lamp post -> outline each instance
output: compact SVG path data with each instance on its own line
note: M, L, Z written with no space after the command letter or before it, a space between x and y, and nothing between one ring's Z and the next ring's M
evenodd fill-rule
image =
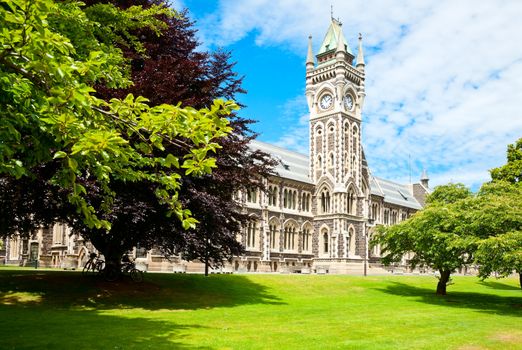
M365 225L365 233L364 231L365 243L364 262L364 276L367 276L368 265L369 255L369 242L368 227L373 225L375 221L375 220L371 218L369 219L368 220L368 225Z

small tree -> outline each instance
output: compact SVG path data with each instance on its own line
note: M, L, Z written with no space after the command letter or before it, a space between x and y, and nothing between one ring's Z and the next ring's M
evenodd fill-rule
M436 291L436 295L445 295L448 281L452 272L470 263L472 259L470 246L476 240L461 229L461 223L466 215L466 207L472 205L473 195L463 184L449 184L436 187L433 193L428 196L426 208L416 213L407 220L391 227L379 226L376 235L371 244L380 244L382 248L382 262L386 265L401 262L408 254L412 257L405 262L412 268L419 266L426 266L438 271L440 275Z

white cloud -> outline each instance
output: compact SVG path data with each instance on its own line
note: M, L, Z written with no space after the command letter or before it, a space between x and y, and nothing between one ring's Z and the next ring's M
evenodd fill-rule
M522 136L522 117L519 106L522 99L522 3L515 1L454 1L448 0L391 2L383 0L340 1L334 1L334 15L344 21L344 31L354 51L358 32L364 33L367 58L367 96L364 114L365 146L370 165L375 174L397 180L404 179L408 172L408 153L413 161L413 178L417 178L424 166L428 168L435 183L444 183L451 179L475 186L488 178L487 170L504 162L506 145ZM228 45L254 32L257 45L285 45L304 58L306 50L306 37L311 32L314 37L314 47L318 47L327 29L330 9L323 1L314 1L222 0L217 12L199 22L203 36L210 44ZM307 121L297 111L294 115L296 127L289 129L277 143L300 151L307 150L308 134Z
M186 5L185 5L183 0L173 0L175 1L171 2L171 7L175 9L177 11L182 11L185 7L186 9Z
M304 154L308 154L309 150L308 138L309 132L309 116L306 105L306 99L304 93L289 100L283 105L278 108L281 111L279 121L281 123L282 135L276 140L268 140L274 144L281 147L291 149ZM297 123L295 120L295 116L299 116Z

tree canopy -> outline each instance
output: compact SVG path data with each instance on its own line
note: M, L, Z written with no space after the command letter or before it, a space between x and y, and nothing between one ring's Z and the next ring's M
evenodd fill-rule
M507 150L507 163L500 167L493 169L490 171L493 182L504 181L515 184L520 184L522 180L522 137L513 144L508 145Z
M477 221L483 229L477 232L482 239L478 244L478 248L476 252L476 261L479 266L479 274L482 278L486 278L494 274L498 277L506 277L515 272L519 274L520 287L522 288L522 189L521 180L522 172L522 138L507 147L507 164L491 170L492 181L484 185L479 193L484 200L481 214Z
M371 244L381 244L382 262L387 265L404 261L412 268L426 266L439 272L440 276L436 294L446 295L446 286L452 272L471 263L470 246L475 237L462 227L462 223L466 221L467 212L461 209L469 206L473 198L471 192L461 184L449 184L436 187L433 192L427 197L427 207L416 213L407 220L390 227L378 226L377 233Z
M175 252L188 259L206 260L216 265L244 250L235 237L249 218L240 211L232 196L235 190L262 186L259 176L267 176L273 163L266 154L249 150L248 143L255 136L247 127L252 122L229 112L238 107L232 102L213 101L219 97L230 98L241 91L241 80L233 70L233 63L229 63L230 53L220 50L214 53L198 52L192 24L186 17L172 14L161 1L141 2L142 7L119 2L120 9L108 4L89 3L83 9L76 4L49 4L60 11L62 17L43 11L42 17L53 19L47 28L70 40L74 52L87 52L98 44L118 57L118 64L104 67L117 73L117 85L103 77L89 80L88 101L95 101L82 120L96 133L106 121L123 140L122 145L136 152L136 158L99 147L86 154L95 157L93 163L107 172L92 172L90 163L84 164L82 151L72 154L65 145L57 144L55 154L25 167L29 176L3 176L0 185L3 189L0 201L10 205L3 207L0 229L3 234L16 232L25 233L54 222L64 222L91 242L109 259L119 259L122 253L137 245L149 248L159 246L167 253ZM69 164L69 158L76 162L76 172L73 185L55 180L62 167ZM71 200L75 186L80 190L80 204L89 209L87 216L76 212L77 203ZM120 157L129 162L116 169L111 168L111 164L95 162L99 159L116 162ZM97 124L90 124L90 113L102 120ZM69 26L67 20L84 23L83 27ZM193 105L201 109L181 108L178 103ZM173 211L183 220L173 220L169 214Z
M207 155L219 147L215 140L226 135L231 129L225 116L237 106L232 102L217 101L209 108L198 110L165 104L150 107L146 98L129 94L125 98L106 101L95 96L93 85L100 82L109 87L125 87L131 83L124 75L125 60L121 51L113 45L100 42L95 32L100 28L80 8L76 2L58 3L47 0L2 2L0 9L0 22L2 29L0 40L0 79L1 89L0 108L3 114L0 124L0 172L16 177L32 175L31 168L52 161L59 163L50 181L71 190L67 199L80 210L88 226L109 228L111 222L99 219L95 212L103 208L95 208L85 200L86 188L76 180L83 175L96 182L103 193L102 204L112 201L109 185L111 178L130 182L145 180L153 183L158 199L168 203L172 211L189 227L196 222L182 206L177 196L181 174L169 169L183 169L186 174L201 174L210 172L216 161ZM165 8L155 6L147 10L134 6L127 10L128 15L142 25L159 29L150 16L161 14L172 16ZM164 151L166 145L172 145L182 152L152 155L154 150ZM188 148L179 139L189 140L192 144Z
M140 245L149 248L157 246L167 255L177 254L187 260L198 259L216 267L227 260L242 253L244 249L236 237L249 219L241 210L233 195L239 190L255 187L262 188L261 178L269 176L275 163L264 153L249 149L249 143L255 136L248 127L252 122L233 113L228 117L233 131L217 141L221 147L215 151L216 167L212 173L184 179L180 192L182 202L200 223L187 231L177 222L162 216L162 209L154 207L150 216L144 214L143 210L135 212L136 216L131 220L129 215L123 215L122 236L139 238ZM143 95L150 99L151 104L179 103L200 107L208 105L216 98L237 98L237 94L246 92L241 87L242 78L233 71L234 63L230 62L231 54L221 49L211 52L197 50L198 45L192 23L184 11L181 16L173 17L161 16L166 26L159 37L148 28L140 28L132 32L140 41L145 49L144 55L128 46L122 48L126 57L132 61L131 74L133 85L124 89L111 89L101 85L97 91L105 100L131 93ZM141 0L140 4L147 8L156 4L166 4L160 0ZM130 2L118 1L116 5L126 9ZM128 197L128 188L123 188L122 196ZM128 222L141 222L139 226L129 226ZM136 207L151 207L143 202ZM134 198L143 198L143 194L135 194ZM147 191L141 187L135 191Z

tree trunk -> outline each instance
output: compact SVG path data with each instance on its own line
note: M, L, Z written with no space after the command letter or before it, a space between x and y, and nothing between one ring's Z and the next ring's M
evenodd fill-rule
M205 276L208 276L209 272L209 259L208 248L205 252Z
M448 270L440 270L440 276L439 281L437 285L437 288L436 295L446 295L446 287L449 280L450 274L451 272Z
M122 274L121 269L121 261L123 253L120 249L116 249L108 245L103 245L100 247L98 246L96 247L103 256L105 261L105 268L104 273L106 280L110 276L115 279L116 279Z

